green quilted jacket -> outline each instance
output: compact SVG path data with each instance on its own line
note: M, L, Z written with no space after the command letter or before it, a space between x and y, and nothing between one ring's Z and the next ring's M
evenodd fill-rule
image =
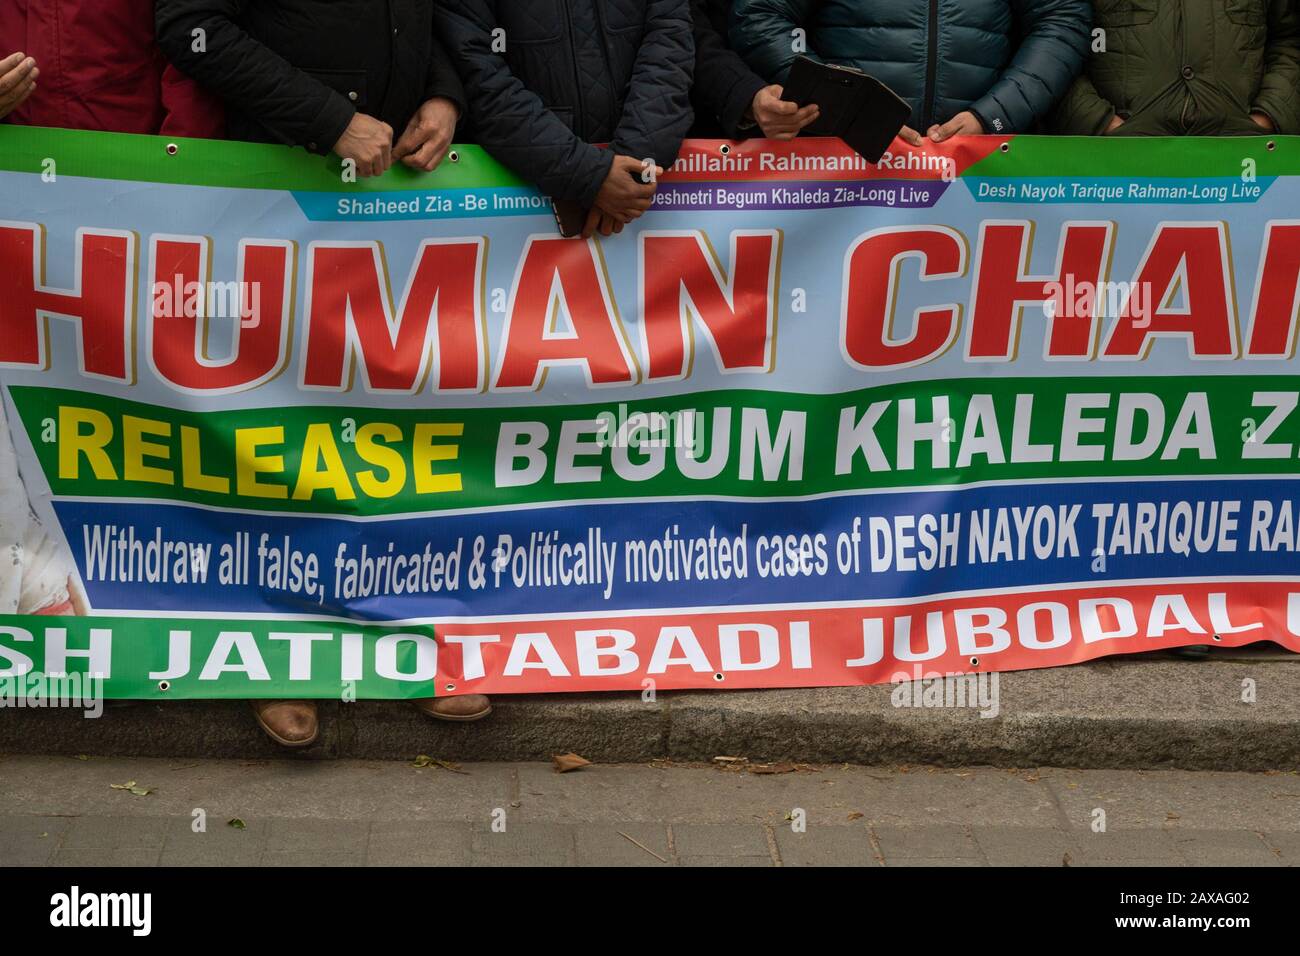
M1114 135L1228 135L1262 132L1250 118L1252 111L1268 115L1281 133L1300 134L1300 14L1292 0L1095 0L1093 46L1087 67L1055 109L1051 125L1060 133L1103 134L1116 114L1125 120Z

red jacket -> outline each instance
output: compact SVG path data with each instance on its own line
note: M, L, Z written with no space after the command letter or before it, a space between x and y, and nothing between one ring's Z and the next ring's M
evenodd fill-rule
M154 40L154 0L0 0L0 59L20 50L34 59L40 72L34 93L5 119L9 122L26 125L209 138L224 136L224 116L220 102L167 62Z

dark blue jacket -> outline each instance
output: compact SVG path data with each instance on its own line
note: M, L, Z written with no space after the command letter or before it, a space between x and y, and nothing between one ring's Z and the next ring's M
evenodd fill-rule
M504 164L551 196L592 204L609 170L613 151L639 159L653 158L666 169L674 160L693 117L690 94L695 56L689 0L435 0L435 18L463 80L470 108L468 135ZM609 143L613 150L596 148L597 143Z
M808 56L827 62L855 67L888 84L913 107L910 125L923 134L932 124L946 122L959 112L970 109L990 133L1027 132L1065 92L1082 67L1090 42L1091 10L1089 0L735 0L729 32L732 44L755 70L773 82L783 83L797 54L798 30L802 30Z

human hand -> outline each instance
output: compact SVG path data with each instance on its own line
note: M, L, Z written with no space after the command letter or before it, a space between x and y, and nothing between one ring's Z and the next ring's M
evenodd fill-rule
M796 103L782 99L783 87L779 85L770 85L759 90L753 98L749 112L767 139L788 140L795 138L803 128L815 121L820 114L819 108L815 103L800 107Z
M23 52L16 52L0 61L0 118L4 117L24 102L34 90L40 72L33 58L24 56Z
M454 102L444 97L434 97L422 104L410 121L393 149L393 160L399 160L409 167L429 172L436 168L446 154L451 144L459 118L459 110Z
M1258 112L1251 112L1250 119L1267 132L1272 132L1276 131L1276 127L1272 119L1265 114Z
M382 175L392 164L392 129L388 124L362 113L356 113L343 134L332 149L341 159L354 161L358 175L365 177Z
M956 115L946 123L940 125L936 124L929 129L927 134L933 142L940 143L955 136L964 135L978 135L984 132L983 126L971 111L963 111Z
M582 238L589 238L597 232L606 237L623 232L624 223L602 211L599 207L593 207L588 216L581 234Z
M638 217L650 208L653 195L657 187L657 177L663 174L663 169L657 166L646 167L642 161L629 156L615 155L606 178L595 200L595 206L622 225ZM653 169L654 178L647 178L649 169Z

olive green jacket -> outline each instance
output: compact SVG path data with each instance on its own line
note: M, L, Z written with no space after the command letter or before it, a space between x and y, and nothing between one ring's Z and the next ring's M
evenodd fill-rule
M1091 56L1085 70L1055 109L1050 125L1059 133L1103 134L1117 114L1124 121L1114 135L1231 135L1263 132L1249 116L1254 112L1266 114L1282 134L1300 134L1300 16L1293 0L1096 0Z

